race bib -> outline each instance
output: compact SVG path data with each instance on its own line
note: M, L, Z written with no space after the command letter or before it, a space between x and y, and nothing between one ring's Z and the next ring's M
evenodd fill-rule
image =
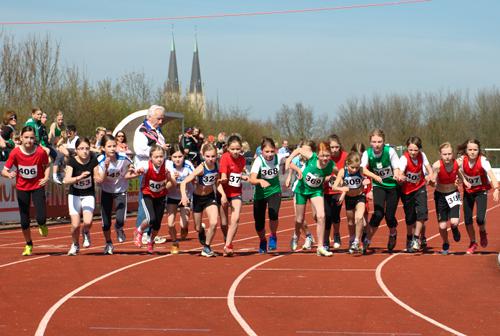
M261 168L261 175L264 179L268 179L269 180L275 178L277 175L278 177L278 168L276 167L272 168L264 169L266 168Z
M90 188L92 185L92 180L90 175L73 184L73 187L81 190Z
M464 175L465 179L471 184L471 187L479 186L483 185L482 184L481 176L473 176L473 177L466 175Z
M163 181L158 181L150 180L149 183L149 189L154 193L160 192L165 186L165 182Z
M228 184L233 187L240 187L241 185L241 176L243 175L235 173L231 173L229 177Z
M407 172L406 175L406 181L410 183L416 184L420 182L421 174L420 172L418 173Z
M108 177L114 179L118 178L120 175L120 171L118 170L109 169L106 174L107 176Z
M207 174L202 177L202 181L203 185L208 186L214 185L216 181L218 173L210 173L212 174Z
M455 192L451 194L446 196L445 197L449 207L452 208L457 205L461 205L462 203L461 201L459 192Z
M306 176L305 178L305 182L309 187L316 188L322 185L324 178L316 175L309 172Z
M389 178L394 176L393 175L392 168L390 167L385 167L387 168L378 169L374 169L375 173L383 179Z
M358 189L362 186L363 178L362 178L358 176L348 176L344 178L344 184L350 189Z
M25 179L32 179L36 177L37 177L38 173L37 167L36 165L32 166L25 166L19 165L18 168L19 175L23 177Z

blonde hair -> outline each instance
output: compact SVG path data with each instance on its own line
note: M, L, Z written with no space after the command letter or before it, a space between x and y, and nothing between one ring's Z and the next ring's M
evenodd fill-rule
M346 164L346 166L355 164L360 165L361 160L361 156L358 152L352 151L347 155L345 162Z
M446 142L442 143L439 147L439 151L440 153L442 149L448 147L452 149L453 152L453 147L450 142Z
M369 139L371 142L371 138L374 136L378 136L382 138L385 143L385 134L383 130L379 128L376 128L372 130L369 135Z

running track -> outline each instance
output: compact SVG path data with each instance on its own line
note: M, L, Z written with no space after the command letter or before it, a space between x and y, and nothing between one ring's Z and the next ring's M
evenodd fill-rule
M0 231L0 335L246 335L443 335L456 334L477 335L496 334L500 319L500 270L497 264L497 254L500 247L500 205L489 199L488 216L489 247L472 256L463 254L468 244L465 229L461 224L462 242L452 244L453 255L443 256L437 254L441 245L440 237L432 238L437 232L433 201L429 199L430 219L427 225L430 252L423 254L389 254L385 251L387 228L381 226L372 244L376 252L365 256L352 256L344 252L334 254L332 258L318 258L312 252L288 253L288 245L293 225L293 208L290 201L284 202L280 214L279 253L265 256L255 254L258 241L254 231L250 205L244 207L235 247L237 251L235 258L220 257L208 259L198 256L199 250L195 234L191 231L189 240L181 243L182 254L173 256L168 254L170 243L157 245L157 254L150 256L129 242L115 245L115 256L101 256L103 243L98 221L93 225L93 248L85 249L76 257L65 256L70 243L69 224L49 227L49 237L41 239L33 229L35 246L33 257L21 258L23 243L19 230ZM401 205L397 211L400 221L397 251L404 249L405 229ZM221 232L217 231L213 246L217 252L222 250ZM347 233L345 218L341 228L343 236ZM131 229L136 218L130 218L126 225ZM129 228L128 239L133 234ZM347 240L344 236L343 248Z

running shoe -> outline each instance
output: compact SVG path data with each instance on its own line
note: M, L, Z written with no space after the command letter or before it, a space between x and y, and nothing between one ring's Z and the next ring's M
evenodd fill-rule
M313 245L313 238L312 234L308 234L307 236L306 234L305 243L303 245L302 249L305 250L311 250Z
M171 254L179 254L179 242L175 241L172 245L170 250Z
M91 246L91 242L90 233L88 232L83 232L83 247L85 248L89 248Z
M213 251L210 246L206 245L202 248L201 255L208 258L212 257L216 257L216 255Z
M149 254L153 254L154 250L154 244L155 244L153 240L152 242L148 242L147 247L147 253Z
M298 239L294 234L293 236L290 243L290 248L292 252L296 251L298 247Z
M142 245L146 245L149 241L149 236L148 232L143 232L142 239Z
M425 251L426 250L428 245L427 246L427 241L425 236L421 236L420 241L420 247L422 251Z
M137 229L135 229L134 234L135 238L134 239L134 244L138 247L142 247L143 243L143 233Z
M224 246L224 252L223 256L227 257L231 257L235 254L234 253L233 245L231 244L229 245Z
M325 250L323 246L321 246L317 248L317 256L321 256L330 257L334 254L332 252Z
M477 248L478 248L478 244L474 241L470 243L469 247L466 251L467 254L474 254Z
M188 228L181 228L181 233L180 231L181 239L182 240L186 240L187 236L188 236L188 232L189 232Z
M114 250L113 244L111 243L106 243L104 249L104 254L107 255L112 255Z
M119 228L121 229L117 229L116 233L117 235L117 240L120 244L121 243L125 242L126 238L125 232L124 232L123 228Z
M458 226L452 226L451 229L453 236L453 238L455 242L459 242L461 239L461 235Z
M267 252L267 240L265 239L263 240L261 240L259 244L259 250L258 248L259 254L266 254Z
M48 229L47 225L39 225L38 230L39 230L39 234L43 237L47 237L48 235Z
M333 248L335 249L339 249L341 246L341 239L340 234L335 234L334 237L334 241Z
M326 238L323 243L324 248L325 247L328 247L328 251L330 247L330 242L329 238Z
M419 243L419 239L414 237L412 241L412 248L415 252L416 251L420 250L421 246L420 241Z
M413 246L413 240L407 238L406 245L406 252L409 253L414 253Z
M25 245L25 247L23 251L22 256L31 256L32 254L33 245Z
M350 254L358 253L360 252L360 248L359 243L358 241L353 241L350 246L349 251Z
M277 236L275 236L271 235L269 238L269 242L268 249L271 251L273 251L277 249Z
M369 249L370 241L368 239L364 239L363 241L362 254L364 255L368 254L367 253L368 247Z
M442 247L442 251L440 253L443 255L448 255L449 253L449 247L450 247L449 243L443 243Z
M78 254L79 250L79 246L77 244L73 243L72 244L67 254L69 256L76 256Z
M200 244L203 246L206 244L206 238L205 229L203 225L201 226L199 233L198 231L198 236Z
M167 238L163 236L156 236L154 239L154 243L157 244L162 244L166 242L167 240Z
M397 232L394 234L390 234L389 237L388 241L387 248L389 252L392 252L395 246L396 246L397 236Z
M483 248L487 247L488 243L487 232L485 231L479 231L480 237L480 244Z

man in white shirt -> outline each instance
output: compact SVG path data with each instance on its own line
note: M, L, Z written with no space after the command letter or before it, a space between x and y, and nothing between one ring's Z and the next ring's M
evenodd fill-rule
M133 147L135 154L134 163L135 167L142 167L149 159L149 155L152 144L157 144L161 146L166 150L168 149L164 137L161 132L161 126L165 117L165 111L164 107L157 105L150 106L145 120L136 129L134 134ZM140 226L145 217L144 209L142 205L142 193L140 187L139 188L138 203L138 210L136 223L136 227ZM142 175L139 178L139 187L142 185Z

